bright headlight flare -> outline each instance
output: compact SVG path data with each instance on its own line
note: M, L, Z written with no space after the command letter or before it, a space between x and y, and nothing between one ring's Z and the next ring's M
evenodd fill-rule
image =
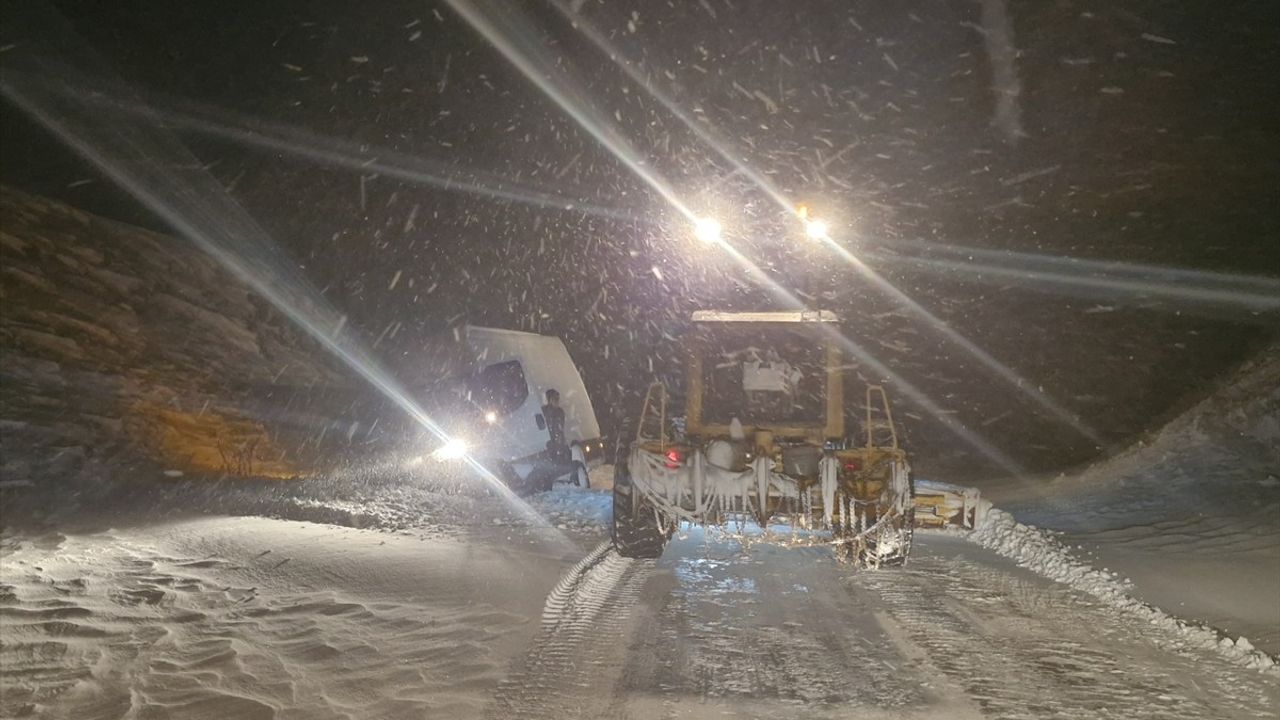
M810 209L807 205L801 204L796 207L795 214L800 220L804 222L806 234L810 239L819 240L825 239L829 237L829 226L825 221L812 217Z
M695 237L699 240L706 243L714 243L720 240L722 229L720 222L711 217L704 217L699 219L695 222L694 229Z
M815 240L820 240L828 237L828 226L826 222L816 219L806 221L805 229L808 237Z
M469 448L467 443L459 438L455 437L449 439L440 447L433 451L432 455L433 459L440 460L456 460L461 459L467 455Z
M491 424L495 424L498 419L497 413L491 410L486 412L484 416L486 423Z

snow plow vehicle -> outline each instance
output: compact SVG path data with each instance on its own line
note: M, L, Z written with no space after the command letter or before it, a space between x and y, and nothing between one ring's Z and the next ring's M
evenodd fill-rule
M693 329L686 336L687 377L683 415L676 415L665 386L654 382L645 394L634 441L616 460L613 503L613 543L623 557L652 558L660 556L669 538L681 524L721 526L755 523L770 537L832 543L839 557L865 567L900 565L907 560L916 527L973 526L979 502L975 491L939 484L916 488L905 451L900 445L887 393L880 385L866 387L863 431L857 440L846 434L843 345L835 314L828 311L730 313L701 310L692 314ZM782 536L770 530L780 526L790 528Z

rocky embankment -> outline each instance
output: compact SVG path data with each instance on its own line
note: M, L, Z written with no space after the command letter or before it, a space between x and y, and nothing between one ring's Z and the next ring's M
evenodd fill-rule
M345 415L363 391L358 382L344 375L318 346L212 260L184 240L111 221L7 187L0 187L0 475L10 511L32 496L93 498L92 489L125 482L151 482L183 476L295 477L336 461L338 446L352 442L358 425Z

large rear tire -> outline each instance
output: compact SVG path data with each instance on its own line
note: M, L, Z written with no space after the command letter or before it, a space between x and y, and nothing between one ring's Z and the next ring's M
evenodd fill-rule
M648 559L660 557L665 547L667 535L660 527L657 517L638 494L632 483L626 462L616 463L613 493L613 544L621 557Z
M890 528L886 529L869 547L870 555L863 559L863 566L888 567L897 567L905 565L909 557L913 542L914 526L914 507L909 507L901 519ZM890 545L885 550L881 551L878 545L882 542L886 542Z
M914 493L914 477L908 474L908 491L905 510L889 526L882 529L877 537L869 538L861 547L861 552L857 560L860 567L900 567L907 563L913 545L915 520Z

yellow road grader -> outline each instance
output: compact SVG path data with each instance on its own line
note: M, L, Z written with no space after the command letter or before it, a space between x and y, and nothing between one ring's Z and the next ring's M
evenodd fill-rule
M839 557L870 568L905 563L915 527L972 526L978 509L976 492L941 484L916 484L894 422L887 394L881 386L867 386L861 432L856 440L846 433L843 344L835 314L828 311L730 313L701 310L693 314L693 329L685 336L687 373L683 414L669 404L667 389L659 382L648 387L633 443L616 458L613 504L613 542L624 557L651 558L660 556L669 538L681 524L727 526L754 523L765 531L760 537L808 538L833 544Z

